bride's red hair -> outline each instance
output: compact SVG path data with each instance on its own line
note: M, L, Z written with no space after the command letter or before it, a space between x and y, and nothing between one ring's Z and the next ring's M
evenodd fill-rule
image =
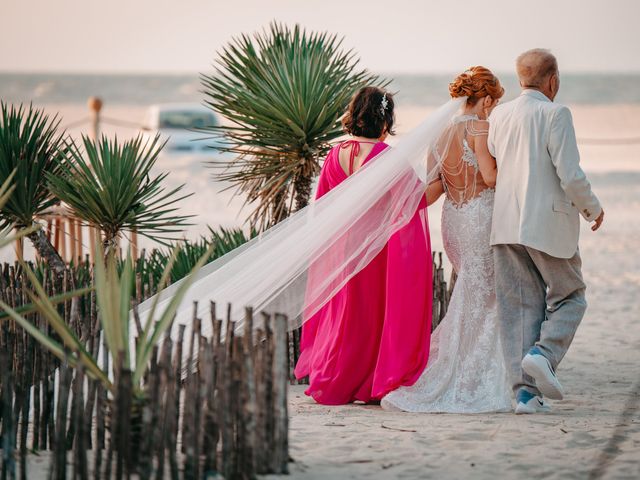
M499 79L488 69L482 66L474 66L456 77L453 82L449 84L449 91L452 98L464 97L468 97L467 103L472 106L476 104L482 97L489 96L494 99L498 99L502 97L504 93L504 89L501 85Z

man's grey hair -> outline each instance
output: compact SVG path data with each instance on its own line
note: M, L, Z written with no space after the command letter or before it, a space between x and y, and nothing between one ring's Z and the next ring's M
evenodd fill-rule
M547 77L558 72L558 65L555 56L547 49L536 48L525 52L518 56L516 63L516 69L520 82L523 87L529 87L540 88Z

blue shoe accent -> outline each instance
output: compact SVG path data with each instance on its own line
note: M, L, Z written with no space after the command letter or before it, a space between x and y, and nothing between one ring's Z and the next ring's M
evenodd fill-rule
M519 415L524 414L546 413L551 410L551 407L545 403L542 397L531 393L523 388L516 393L517 404L514 412Z
M516 395L516 401L519 403L527 404L530 400L536 396L527 390L523 388L519 390L518 391Z
M540 355L544 356L544 355L541 350L537 346L533 346L528 352L528 354L533 355Z

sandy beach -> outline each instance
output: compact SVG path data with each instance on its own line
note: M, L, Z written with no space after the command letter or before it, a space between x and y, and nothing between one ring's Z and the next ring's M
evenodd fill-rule
M569 479L598 478L588 476L598 466L605 469L603 478L640 478L640 416L638 400L640 381L640 335L638 297L640 293L640 262L629 246L638 242L639 222L631 215L619 215L610 210L607 227L596 235L584 229L582 247L589 308L572 346L558 372L567 392L565 401L552 402L553 413L543 415L519 416L512 414L456 415L387 412L376 406L352 405L332 408L318 405L304 395L302 386L292 387L290 399L292 478L301 479L340 478L358 479L363 478L504 479L539 478ZM593 183L605 206L613 200L614 191L598 187L598 181ZM625 403L636 402L628 417L621 418ZM630 210L637 211L638 198Z
M640 309L637 302L640 295L640 222L640 167L640 144L595 145L583 140L581 144L582 162L606 211L605 225L600 232L593 233L583 224L581 247L589 308L571 349L558 371L568 393L564 401L552 402L553 412L547 415L517 416L510 414L478 415L427 415L386 412L375 406L354 405L331 407L317 405L303 394L304 386L292 386L290 396L290 446L292 479L420 478L453 479L589 478L590 472L599 466L604 469L604 478L640 478L640 414L635 409L625 418L620 417L640 381ZM193 226L184 234L191 238L206 231L206 225L243 225L242 199L232 198L231 192L220 193L222 185L213 182L200 158L162 157L157 164L158 171L171 170L167 186L187 183L186 190L195 193L181 208L184 213L196 215ZM577 106L572 109L578 137L582 139L617 139L634 137L640 129L640 105L628 106ZM406 107L398 110L399 135L416 125L430 109ZM104 116L136 122L142 121L144 107L106 106ZM88 115L83 105L44 105L50 113L60 111L64 126ZM439 204L429 210L433 250L441 250ZM106 127L105 133L128 137L136 133L133 129ZM69 129L75 136L80 129Z

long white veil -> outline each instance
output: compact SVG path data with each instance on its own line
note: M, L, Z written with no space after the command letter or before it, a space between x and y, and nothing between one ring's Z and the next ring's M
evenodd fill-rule
M393 234L409 222L415 213L424 194L426 185L436 178L448 141L443 139L452 118L458 113L466 98L459 98L448 102L427 117L421 124L400 140L395 147L384 150L353 175L321 198L237 249L203 267L188 290L176 313L176 323L189 325L193 317L193 303L198 301L197 314L201 319L208 315L210 300L221 306L231 305L231 319L236 321L236 330L242 331L245 306L252 306L255 313L281 313L287 315L290 329L295 329L333 297L347 281L364 268L382 249ZM157 311L162 311L178 287L178 282L161 291ZM143 323L154 319L147 319L155 296L138 305L138 310ZM202 322L203 334L211 334L211 322Z

